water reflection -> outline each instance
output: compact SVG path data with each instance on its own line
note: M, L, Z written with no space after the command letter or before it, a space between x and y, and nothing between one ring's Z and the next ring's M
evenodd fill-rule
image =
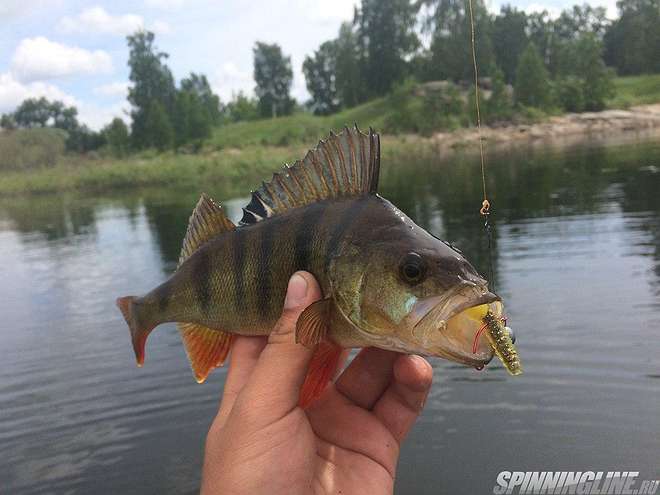
M660 145L650 142L631 146L583 147L557 151L539 149L491 154L488 160L488 186L494 206L493 226L495 282L515 326L526 371L521 379L511 380L499 365L479 373L439 360L434 361L435 382L425 413L404 449L397 486L402 493L489 493L499 470L630 469L651 477L660 444L657 415L660 406L658 341L660 288ZM148 190L105 197L52 196L0 201L0 249L2 253L0 299L3 363L0 369L0 442L3 446L0 480L9 493L193 493L198 485L202 442L222 388L224 370L217 371L203 387L194 385L179 338L171 325L158 331L149 342L145 369L135 369L126 329L112 302L116 295L150 289L174 269L190 212L198 198L198 191ZM431 232L457 245L484 275L488 272L488 254L480 215L481 187L478 164L473 156L457 154L447 161L431 153L418 153L404 163L384 163L381 193ZM235 220L247 198L222 202Z

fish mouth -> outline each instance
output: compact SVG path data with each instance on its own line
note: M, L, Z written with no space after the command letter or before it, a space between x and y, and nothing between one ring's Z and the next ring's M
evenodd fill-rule
M409 315L416 320L412 330L416 340L420 340L427 355L441 357L472 367L481 368L488 364L494 356L494 350L482 330L484 323L483 318L489 312L498 318L504 313L500 297L489 291L485 285L479 285L466 281L441 296L435 296L419 301Z

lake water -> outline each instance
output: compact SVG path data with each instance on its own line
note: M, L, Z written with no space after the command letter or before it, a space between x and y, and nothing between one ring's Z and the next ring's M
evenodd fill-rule
M494 153L488 157L488 175L493 207L494 242L492 254L496 290L504 299L511 325L516 332L525 374L513 379L496 362L481 372L433 359L434 385L425 411L403 448L397 482L398 493L445 494L489 494L501 470L631 470L648 479L660 476L660 142L628 140L627 144L581 146L556 150L540 148ZM225 370L217 370L203 386L194 383L178 334L170 324L150 337L145 368L136 369L127 329L113 302L118 295L144 292L164 279L175 267L186 223L199 191L145 191L99 197L53 196L1 200L0 211L0 493L74 493L79 494L194 493L198 488L204 438L222 392ZM478 210L481 184L476 157L457 155L446 161L423 154L403 163L384 163L381 192L425 228L457 245L484 275L488 273L488 249ZM235 218L245 199L223 201Z

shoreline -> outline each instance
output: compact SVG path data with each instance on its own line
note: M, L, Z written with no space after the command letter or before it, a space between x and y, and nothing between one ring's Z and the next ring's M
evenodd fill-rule
M524 145L540 146L555 145L568 146L585 142L606 142L614 136L625 137L637 134L643 134L649 137L660 136L660 103L634 106L626 110L618 109L611 109L598 112L571 113L550 117L540 122L531 124L505 124L501 126L483 126L481 132L482 139L487 146L494 149ZM479 144L479 136L475 128L445 132L440 132L427 139L438 147L449 149L457 149Z
M0 178L0 195L14 197L65 192L89 193L114 190L131 190L147 187L177 187L195 188L209 183L222 184L228 193L235 189L240 191L257 181L267 178L287 161L302 156L307 147L301 143L297 145L280 146L256 146L207 151L197 155L163 154L148 158L134 156L119 160L91 160L81 163L62 163L53 167L3 174ZM660 140L660 103L632 107L627 110L611 110L554 116L532 124L514 124L482 127L481 135L487 153L525 147L558 149L583 144L612 145L638 140ZM416 134L398 135L383 135L383 155L395 159L410 152L411 148L422 152L426 149L450 155L461 152L478 152L479 135L475 127L437 133L428 138Z

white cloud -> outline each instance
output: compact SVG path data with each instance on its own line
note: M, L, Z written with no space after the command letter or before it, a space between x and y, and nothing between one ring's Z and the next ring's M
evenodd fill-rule
M41 82L35 82L24 84L17 80L9 73L0 74L0 113L12 112L22 101L28 98L45 97L51 100L59 100L68 105L77 105L78 103L74 97L64 92L54 85Z
M524 10L527 14L536 13L541 13L544 11L546 11L551 19L557 19L561 13L562 9L558 7L554 6L546 5L538 3L531 3L524 8Z
M21 41L14 54L11 65L11 70L17 79L23 82L28 82L40 80L44 80L76 74L99 74L112 72L112 62L110 57L105 51L99 50L89 51L78 47L61 44L40 36L35 38L28 38Z
M67 33L92 34L107 34L121 36L125 36L142 29L148 29L158 34L169 34L172 30L170 24L163 20L155 20L151 25L147 25L142 16L134 14L113 15L109 13L101 6L94 6L84 10L75 17L65 16L59 22L57 27L60 32Z
M118 81L98 86L93 89L94 94L105 96L116 97L120 97L125 98L128 93L129 82L124 82Z
M170 24L163 20L155 20L149 28L152 31L156 34L162 34L160 35L169 34L172 32L172 28Z
M28 98L45 97L50 100L58 100L70 106L75 106L78 110L78 120L97 131L107 124L115 117L121 117L127 122L131 122L127 114L130 107L126 100L109 106L100 106L79 101L56 86L52 84L40 82L22 83L14 78L11 73L2 73L0 77L0 113L6 113L14 111L22 101Z
M229 101L233 95L241 91L248 95L253 96L254 83L251 72L241 70L234 62L230 61L223 64L221 68L215 71L210 81L213 91L225 102Z
M60 8L63 0L2 0L0 3L0 19L6 20L19 17L26 14L30 14L34 12L48 8Z
M185 4L185 0L145 0L145 2L148 7L164 9L169 10L174 10L180 8Z
M111 122L114 117L121 117L127 124L131 120L128 114L130 108L129 103L125 101L109 106L100 106L93 104L81 103L78 107L78 120L94 130L99 130Z
M144 28L144 21L141 16L133 14L127 14L114 16L110 14L101 6L94 6L84 10L78 15L74 17L67 16L62 18L58 24L58 28L61 32L70 33L98 33L118 35L124 36Z
M356 0L335 0L331 2L322 2L306 0L299 0L299 7L307 12L307 16L313 21L324 23L335 23L338 21L350 21L353 19L354 9L359 2Z

